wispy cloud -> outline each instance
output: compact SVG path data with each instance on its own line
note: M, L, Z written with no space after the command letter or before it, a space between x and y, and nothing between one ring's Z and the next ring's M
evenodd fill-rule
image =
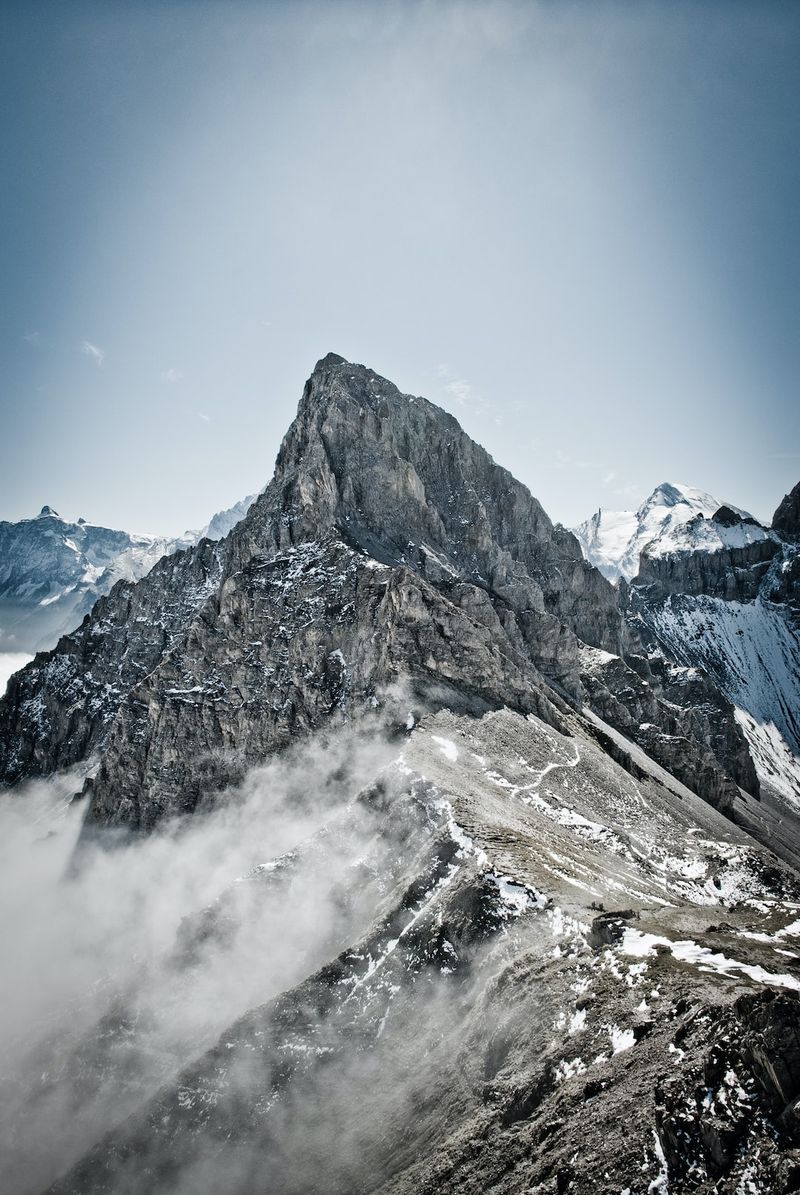
M211 423L211 417L207 414L198 411L196 413L199 419L207 423Z
M38 345L41 341L41 335L39 331L35 330L26 333L23 337L24 341L31 345Z
M85 339L82 344L82 350L83 354L95 361L99 368L103 365L105 358L105 351L98 346Z
M617 495L640 503L643 495L642 488L633 483L628 482L614 488L612 492Z
M171 367L161 372L161 379L169 383L175 383L183 379L184 376L182 372L176 368Z
M436 366L435 371L438 377L442 379L444 393L454 400L457 404L471 414L483 417L490 415L494 416L494 422L498 424L502 423L502 418L496 410L492 410L487 402L475 389L472 383L462 377L457 376L450 366L445 363L441 363Z
M456 379L446 384L445 390L462 405L465 405L472 394L472 385L463 379Z
M605 474L602 480L603 485L608 486L617 478L617 474L615 470L611 470Z

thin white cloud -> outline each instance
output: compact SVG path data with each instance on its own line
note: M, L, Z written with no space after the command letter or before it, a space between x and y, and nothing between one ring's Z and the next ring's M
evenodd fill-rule
M465 379L459 379L451 381L445 386L445 390L462 405L465 405L472 393L472 387Z
M174 367L171 367L161 372L161 379L169 383L175 383L183 379L184 376L182 372Z
M617 477L617 472L611 469L602 479L602 483L607 486L611 484Z
M99 368L103 365L105 358L105 351L98 346L85 339L82 344L82 353L94 360Z
M198 411L197 414L198 418L207 423L211 423L211 417L204 413Z
M436 375L443 380L443 391L463 408L473 415L482 417L492 414L495 423L499 424L503 423L502 415L492 411L486 402L475 390L474 386L465 378L456 376L453 369L446 363L438 363L435 368Z
M625 498L637 501L641 501L642 491L641 487L629 482L613 489L613 493Z
M24 335L23 338L29 345L38 345L41 341L41 335L39 331L34 330Z

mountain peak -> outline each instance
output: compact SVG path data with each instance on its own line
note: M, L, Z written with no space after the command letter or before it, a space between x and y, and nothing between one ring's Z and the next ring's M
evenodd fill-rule
M38 518L44 518L48 517L59 518L61 517L55 509L48 505L44 505L39 512Z
M641 515L658 507L670 509L680 506L690 507L695 511L710 516L720 505L719 500L705 491L679 483L664 482L658 485L641 505L637 513Z
M657 486L635 511L608 511L603 509L574 530L582 545L586 558L611 580L623 577L628 581L638 574L642 550L657 555L702 548L712 551L727 546L732 534L726 536L725 531L747 523L745 538L762 538L765 534L747 511L720 500L706 491L680 483L664 482ZM722 511L722 518L714 518Z
M780 534L786 538L795 538L800 537L800 482L791 490L782 500L775 512L772 523L773 528Z
M329 352L318 360L312 373L316 374L327 370L334 366L350 364L345 358L333 352Z

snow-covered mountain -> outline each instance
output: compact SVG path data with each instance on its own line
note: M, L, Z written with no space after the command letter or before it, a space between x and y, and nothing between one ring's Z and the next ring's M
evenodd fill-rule
M609 511L602 508L574 529L587 559L612 581L622 577L629 580L639 572L639 556L646 548L652 555L699 549L713 552L724 547L739 547L771 536L747 511L723 502L702 490L679 484L663 483L657 487L636 511Z
M611 579L626 578L621 597L629 624L649 645L680 666L702 669L734 706L761 782L772 786L787 799L800 804L800 638L797 621L797 576L800 564L793 530L797 497L787 496L776 512L772 529L764 528L745 511L696 488L663 483L635 513L599 511L576 530L586 556Z
M72 523L46 504L36 517L15 522L0 521L0 652L30 653L52 647L61 635L75 628L101 595L106 594L118 580L136 581L145 576L160 558L196 544L202 538L218 539L224 537L246 513L255 498L253 494L227 510L217 513L201 531L188 531L178 537L156 537L120 531L89 523L82 518Z

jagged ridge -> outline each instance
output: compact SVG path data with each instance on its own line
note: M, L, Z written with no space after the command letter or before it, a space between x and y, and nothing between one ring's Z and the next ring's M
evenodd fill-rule
M438 704L477 709L507 704L559 724L559 706L591 703L691 786L718 805L729 805L736 791L724 771L751 788L755 777L740 750L742 737L724 700L684 711L674 683L667 707L659 693L659 682L622 619L615 589L583 559L575 536L553 525L532 495L463 432L454 418L423 399L405 395L372 371L329 353L315 368L279 454L274 479L231 533L213 552L202 545L158 566L134 588L119 585L76 632L14 679L0 711L6 781L79 760L98 745L104 748L87 822L151 828L164 816L187 810L296 735L374 704L400 679ZM582 656L582 643L616 658L620 665L600 675ZM648 716L633 720L627 710L630 691L640 688Z

